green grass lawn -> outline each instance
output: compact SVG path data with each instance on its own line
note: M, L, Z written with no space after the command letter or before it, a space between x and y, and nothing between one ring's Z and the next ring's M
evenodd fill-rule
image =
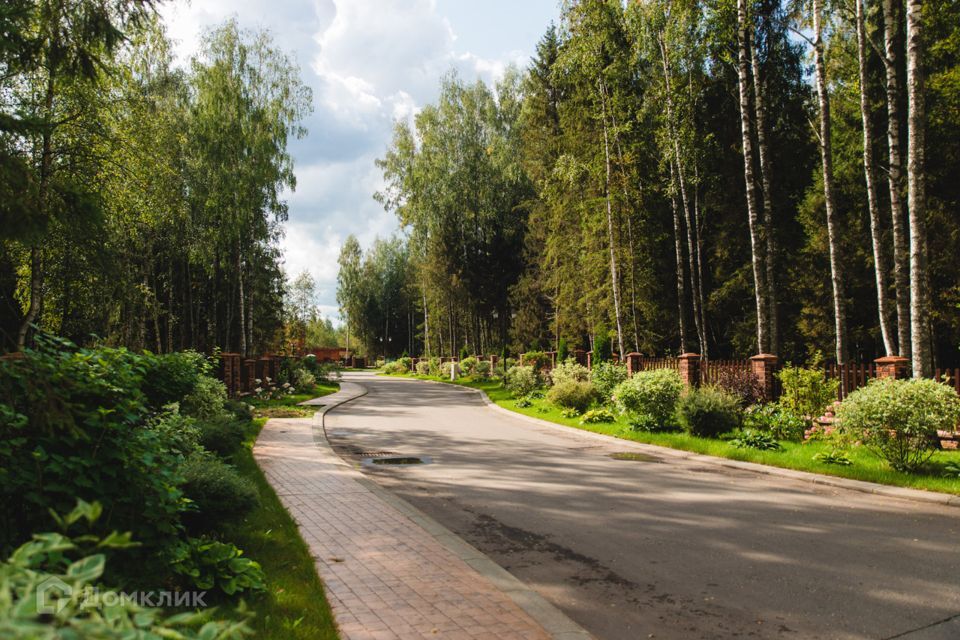
M260 495L260 506L229 536L247 555L260 563L266 575L268 588L266 593L246 600L257 616L251 624L259 640L335 640L338 635L314 561L293 520L262 473L253 456L252 447L267 418L261 417L252 421L243 449L234 456L234 463L240 473L255 483ZM287 396L279 400L252 402L260 410L295 407L296 402L332 393L340 387L335 384L318 385L311 394Z
M821 442L800 443L781 440L782 451L766 451L738 448L721 439L700 438L684 433L651 433L632 430L622 417L612 423L580 424L579 418L564 418L559 409L544 399L534 400L531 407L517 407L515 398L497 381L475 381L460 378L455 384L483 390L493 402L506 409L559 424L634 441L736 460L884 484L960 495L960 479L942 477L943 465L950 460L960 464L960 451L938 451L927 465L925 473L910 474L891 470L887 463L860 446L845 451L853 464L849 466L827 464L813 459L814 454L834 449L831 445ZM406 375L401 377L428 379L450 383L447 378Z
M278 399L271 400L248 398L247 402L254 406L254 415L259 418L292 418L312 416L320 407L301 407L297 405L301 402L333 393L339 390L339 384L334 382L327 383L317 383L310 393L298 393L285 395Z

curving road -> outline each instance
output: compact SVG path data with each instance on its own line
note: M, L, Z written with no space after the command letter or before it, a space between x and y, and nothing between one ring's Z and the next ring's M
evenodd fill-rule
M356 462L367 451L429 456L433 463L414 466L363 465L367 475L469 541L600 639L675 638L900 638L930 640L960 639L960 507L934 505L815 485L797 480L720 467L615 440L535 423L487 407L478 395L452 386L350 373L347 378L368 388L369 394L330 412L326 418L327 437L342 456ZM643 460L614 460L607 455L624 451L655 451Z

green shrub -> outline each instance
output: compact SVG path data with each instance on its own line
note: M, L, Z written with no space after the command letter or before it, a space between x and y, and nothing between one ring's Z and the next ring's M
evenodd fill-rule
M584 424L611 423L615 421L615 416L610 410L603 408L599 408L590 410L584 413L580 422Z
M845 452L837 449L834 449L829 451L816 453L811 457L815 460L824 464L829 464L843 466L850 466L854 463Z
M748 429L745 429L738 434L736 438L729 440L730 444L737 448L749 448L763 450L778 451L782 449L781 445L770 433Z
M478 362L477 358L471 356L464 358L460 361L460 368L463 375L473 377Z
M802 441L807 427L807 422L776 403L749 406L744 415L744 426L751 429L769 432L774 438L781 440Z
M621 383L614 389L613 398L619 410L634 418L647 420L659 426L665 426L672 420L675 408L684 386L678 373L671 370L651 370L637 373L631 378Z
M763 386L752 371L742 369L738 367L727 367L720 370L715 383L716 386L725 390L738 398L743 408L766 401Z
M87 536L72 538L57 532L33 534L32 540L15 549L8 559L0 563L0 635L6 640L38 640L75 639L164 638L219 640L237 640L254 634L243 619L250 616L244 613L241 620L211 620L212 611L183 613L169 616L159 609L143 607L100 583L108 562L105 552L132 546L128 536L112 533L102 538ZM101 505L83 503L58 522L68 526L85 516L91 526L101 512Z
M960 478L960 461L951 460L951 461L946 462L943 468L942 475L943 477L952 478Z
M431 375L431 369L430 362L426 360L419 360L416 365L416 372L418 375L427 376Z
M290 383L296 393L303 394L307 394L312 393L317 383L315 375L304 367L298 367L292 371Z
M549 376L553 385L556 385L567 381L582 382L588 382L590 379L590 371L585 367L579 364L574 359L569 359L561 362L550 372Z
M446 379L450 379L452 371L454 371L454 367L456 363L447 361L449 362L443 362L441 366L441 375Z
M590 379L603 402L610 402L614 389L621 383L628 379L627 367L609 362L602 361L593 364L590 373Z
M937 445L937 430L952 430L960 419L960 399L952 388L933 380L915 379L906 380L876 379L850 394L839 407L836 417L844 435L860 442L899 471L915 471L928 460Z
M436 357L431 357L429 360L429 374L432 376L440 376L442 373L441 362L440 358Z
M822 415L828 405L836 400L839 383L836 379L827 380L822 370L815 368L786 367L777 374L782 386L782 393L778 402L785 409L794 415L802 418L810 423Z
M557 361L562 362L566 361L569 355L568 343L565 338L561 338L558 342L557 351Z
M226 417L210 420L197 421L196 427L199 432L199 443L205 450L227 458L238 450L245 438L244 428L246 423Z
M143 388L149 406L156 409L181 399L192 392L198 381L212 373L212 368L203 354L189 350L162 355L146 354L137 357L143 369Z
M413 367L412 358L408 356L402 356L395 361L406 370L404 373L411 371Z
M409 372L409 368L404 363L399 360L397 360L387 363L382 366L382 371L386 374L390 375L401 374L405 374Z
M485 360L478 362L474 370L473 375L475 377L482 380L489 379L492 374L492 365L490 361Z
M237 420L241 422L248 422L254 419L253 406L247 403L236 400L229 400L224 404L224 409Z
M187 415L202 420L212 420L221 419L226 416L225 405L227 401L227 391L225 385L220 381L208 376L200 376L197 381L192 391L181 400L180 407L182 412Z
M582 414L578 409L572 408L568 408L561 411L561 415L562 417L570 419L578 417Z
M525 396L516 400L515 406L519 408L526 408L530 407L534 404L532 400L529 396Z
M522 359L524 366L530 366L538 373L551 365L551 357L543 351L529 351L524 353Z
M8 515L0 519L0 549L17 546L48 523L48 510L67 513L79 499L99 501L110 515L110 527L130 531L145 544L148 553L180 531L181 494L179 487L184 441L176 429L159 428L141 388L145 381L146 362L155 356L139 356L119 348L80 349L68 342L39 336L36 349L27 350L23 359L0 361L0 513Z
M469 356L469 353L466 345L464 345L460 348L458 360L461 361L465 359Z
M612 360L611 336L611 332L605 325L600 325L596 328L593 349L592 362L594 365L600 362L608 362Z
M504 384L507 389L516 397L524 396L535 390L539 385L539 380L537 374L532 366L514 366L507 371Z
M185 496L191 500L195 509L184 514L184 522L190 530L196 532L217 530L225 524L237 521L257 507L259 503L259 496L255 485L249 480L243 477L231 466L208 454L195 454L186 460L183 470L184 480L182 487Z
M245 592L260 592L266 590L265 577L259 563L242 556L243 552L233 544L220 542L206 537L188 538L186 542L179 542L175 548L173 561L171 565L175 573L182 575L196 588L205 590L216 589L228 595Z
M738 428L741 423L741 411L738 398L716 387L704 387L697 389L689 389L682 396L677 406L677 418L681 427L691 434L702 437L715 437Z
M554 404L561 407L575 409L581 412L585 411L592 404L596 397L596 391L591 383L568 379L555 384L547 393L547 399Z

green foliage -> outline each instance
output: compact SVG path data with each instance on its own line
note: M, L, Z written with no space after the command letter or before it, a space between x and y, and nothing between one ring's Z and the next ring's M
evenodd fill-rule
M584 424L612 423L617 419L610 410L603 408L598 408L587 411L583 415L580 422Z
M628 375L626 366L615 364L611 362L602 361L602 362L593 363L590 373L590 379L596 389L598 394L604 402L608 402L612 397L615 388L621 383L627 380Z
M564 361L558 361L558 365L550 371L549 376L552 384L556 385L566 381L585 382L590 381L590 371L585 367L579 364L574 359L568 359Z
M104 537L86 536L71 538L61 533L37 533L27 542L16 548L7 560L0 563L0 635L9 640L57 640L73 638L164 638L216 640L238 640L252 635L243 610L240 620L211 620L212 610L167 616L159 609L144 607L99 583L107 563L106 551L131 547L129 536L112 533ZM59 522L69 526L84 517L90 525L100 516L100 504L81 503Z
M417 362L416 369L416 374L423 376L433 375L431 372L431 363L426 360L421 360Z
M853 462L845 452L837 449L832 449L834 450L818 452L812 456L813 459L824 464L843 466L849 466L853 465Z
M199 376L191 390L185 395L178 396L175 400L181 398L180 406L181 412L189 416L206 421L223 419L227 417L225 407L227 400L227 391L225 385L220 381L214 378L206 376Z
M843 435L858 441L899 471L915 471L929 459L937 443L937 430L953 430L960 419L960 399L952 388L932 380L914 379L907 380L877 379L848 395L837 411L837 419Z
M317 383L316 376L304 367L298 367L292 370L290 383L296 393L301 394L308 394L312 392Z
M475 367L472 374L475 378L482 380L489 379L492 374L492 363L488 360L478 361Z
M960 478L960 461L951 460L944 464L942 473L943 477L952 478Z
M749 429L744 429L734 438L729 441L732 446L739 448L749 448L761 450L776 451L782 450L782 447L775 437L768 432Z
M390 375L399 374L405 374L409 372L409 367L404 364L401 360L389 361L382 366L382 371L386 374Z
M782 385L782 393L778 402L786 410L795 415L810 421L822 415L828 405L836 400L839 381L834 379L827 380L822 370L815 368L786 367L776 374Z
M715 437L734 430L740 426L742 414L737 397L721 389L714 387L703 387L696 389L688 389L682 396L677 406L677 419L681 427L691 434L702 437Z
M173 553L172 567L174 572L186 578L192 586L204 590L216 589L228 595L247 592L260 592L266 590L265 577L259 563L242 556L243 552L233 544L225 543L202 536L198 538L191 538L177 544Z
M750 429L769 432L774 438L781 440L802 441L807 426L807 422L786 409L777 403L768 403L749 406L744 414L744 426Z
M184 522L192 532L206 532L222 530L224 526L236 521L248 514L257 506L259 501L256 487L248 480L242 477L234 468L215 457L208 454L194 454L186 460L183 470L184 481L182 489L186 497L192 501L194 510L184 514Z
M210 380L211 366L203 355L193 350L161 355L145 354L142 358L144 369L144 380L143 387L149 407L157 408L175 402L194 392L196 386L206 380Z
M466 345L462 345L459 352L459 356L458 360L462 362L464 360L469 357L469 352Z
M470 356L469 357L465 357L460 360L460 368L463 375L472 377L474 375L478 362L477 358Z
M581 411L577 409L573 408L569 408L561 410L561 416L565 418L570 419L575 418L581 415Z
M557 352L557 362L561 363L566 361L569 355L568 343L565 338L561 338L558 343Z
M542 351L529 351L524 353L522 359L524 366L531 366L535 371L540 372L551 365L551 357L546 353Z
M514 366L507 370L504 382L507 389L516 397L525 396L533 391L538 387L540 382L537 374L532 366Z
M524 396L515 401L515 406L519 408L528 408L533 405L533 401L528 396Z
M561 407L575 409L580 412L585 411L594 401L596 397L596 392L591 382L579 381L572 379L566 379L554 384L547 393L547 399L554 404Z
M616 386L613 393L613 399L618 409L632 418L648 420L658 426L666 426L671 422L677 402L683 390L683 384L679 376L675 371L664 369L638 372L631 378Z
M237 451L244 439L244 422L225 417L217 419L200 421L195 424L199 434L199 443L205 450L223 457L228 457Z

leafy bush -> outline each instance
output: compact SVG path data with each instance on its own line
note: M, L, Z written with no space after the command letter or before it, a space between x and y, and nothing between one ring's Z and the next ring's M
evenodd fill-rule
M779 402L782 407L793 414L810 422L822 415L826 407L837 398L839 381L826 379L823 371L815 368L786 367L777 374L782 386L782 391Z
M390 375L399 374L405 374L409 372L409 368L400 360L396 360L391 362L387 363L382 366L382 371L386 374Z
M237 640L254 634L243 620L210 620L210 612L189 612L167 617L161 610L139 606L132 600L100 584L107 562L106 551L131 547L130 537L113 533L102 538L85 536L74 539L60 533L34 533L32 540L15 549L8 559L0 564L0 635L7 640L49 640L75 638L167 638L217 640ZM91 525L100 514L100 505L81 503L74 510L58 522L68 526L85 517Z
M160 355L146 354L136 357L143 369L143 388L149 406L156 409L179 400L193 391L199 380L210 375L212 368L205 356L195 351L186 351Z
M473 376L478 379L489 379L492 374L492 365L490 361L485 360L483 361L479 361L473 371Z
M0 549L18 545L46 523L49 509L64 513L73 507L77 499L98 500L111 516L109 526L131 531L152 550L179 532L182 504L180 489L184 442L177 430L158 427L142 389L147 362L156 356L138 356L120 348L79 349L68 342L40 337L37 350L28 350L23 359L0 361L0 513L17 516L0 518Z
M765 450L778 451L782 449L781 445L770 433L748 429L744 429L737 437L729 441L732 446L739 448L751 448L761 450Z
M601 399L605 402L609 402L617 385L628 379L628 374L626 366L620 365L604 361L594 363L590 375L590 379Z
M478 362L477 358L472 356L464 358L460 361L460 366L462 374L466 376L473 376Z
M431 371L430 362L426 360L419 360L416 365L416 373L419 375L426 376L431 375Z
M243 422L247 422L254 419L253 406L247 403L236 400L229 400L225 403L224 408L228 414L232 416L237 420Z
M830 464L844 466L851 466L853 462L846 453L840 450L834 449L832 450L823 452L819 452L813 455L812 458L817 461L826 464Z
M946 463L943 468L942 475L943 477L954 478L960 478L960 462L951 460Z
M254 484L242 476L231 466L208 454L195 454L186 460L183 470L184 480L182 489L186 497L192 501L195 509L184 514L184 521L191 531L212 531L228 523L237 521L259 505L259 495Z
M871 451L888 462L897 471L914 471L928 460L937 444L937 430L952 430L960 419L960 399L952 388L933 380L915 379L905 380L877 379L850 394L839 407L837 420L844 435L860 441Z
M572 408L568 408L561 411L561 416L569 419L578 417L582 414L579 410Z
M766 401L763 386L752 371L736 367L727 367L720 370L716 380L715 385L738 398L743 408Z
M595 337L593 347L593 351L592 362L594 365L600 362L607 362L612 360L611 332L606 326L600 325L595 329Z
M683 389L683 384L678 373L671 370L651 370L637 373L631 378L621 383L614 389L613 398L619 410L632 417L647 420L657 425L667 425L671 420L678 400Z
M199 538L188 538L186 542L181 542L176 545L172 567L174 572L187 578L194 587L205 590L217 589L228 595L247 591L258 592L265 590L265 577L259 563L242 556L243 552L233 544L220 542L204 536Z
M440 358L436 357L429 358L429 371L431 376L440 376L442 373L441 362Z
M554 404L561 407L575 409L581 412L585 411L593 402L596 396L595 389L591 383L567 379L556 384L547 392L547 399Z
M313 392L317 382L313 373L302 366L293 370L290 382L296 393L307 394Z
M515 402L515 406L519 408L527 408L533 406L533 401L527 396L523 396L525 397L520 398Z
M225 385L220 381L208 376L200 376L197 381L192 391L181 400L180 407L182 412L187 415L202 420L216 420L226 417L225 405L227 401L227 391Z
M553 386L567 381L580 382L588 382L590 379L590 371L585 367L579 364L574 359L570 359L560 362L549 374Z
M525 396L537 388L539 384L538 375L532 366L514 366L507 371L504 383L507 389L516 397Z
M583 415L580 422L583 424L610 423L615 421L615 416L610 410L603 408L588 410Z
M412 358L408 356L402 356L395 361L406 370L404 373L409 372L413 367Z
M741 425L741 411L738 398L721 389L709 386L696 389L688 389L681 398L677 406L677 419L683 429L694 435L704 437L715 437L734 430Z
M440 368L441 370L441 374L445 379L450 379L452 370L454 371L455 362L451 362L443 362Z
M232 419L228 417L217 418L219 419L199 421L195 424L199 434L199 443L205 450L227 458L239 449L245 438L244 428L245 422Z
M522 359L524 366L530 366L538 373L551 365L551 357L546 353L542 351L530 351L523 354Z
M776 403L749 406L744 415L744 426L751 429L769 432L775 439L784 440L799 441L803 440L807 422Z

